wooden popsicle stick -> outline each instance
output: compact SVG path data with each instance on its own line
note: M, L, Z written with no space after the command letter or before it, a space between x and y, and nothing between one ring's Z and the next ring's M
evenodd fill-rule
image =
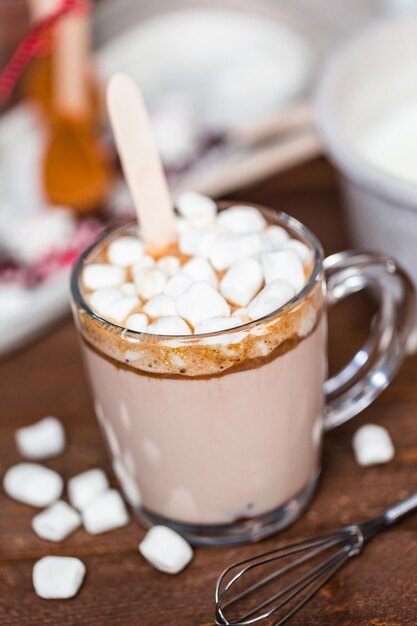
M132 196L143 236L148 252L158 256L163 250L176 241L177 235L173 208L159 155L156 148L147 111L141 94L136 84L126 74L118 73L110 78L107 88L107 104L111 123L124 174Z

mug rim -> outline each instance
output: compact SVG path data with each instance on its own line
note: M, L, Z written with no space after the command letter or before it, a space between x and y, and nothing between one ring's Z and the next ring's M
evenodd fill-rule
M311 292L322 275L324 255L322 246L318 238L300 221L286 213L256 203L232 201L217 202L217 206L220 210L239 205L251 206L259 210L265 215L270 217L275 221L268 220L271 225L283 225L287 230L292 231L308 242L312 250L314 258L313 268L309 278L302 290L297 293L293 298L280 307L262 317L229 329L195 335L167 335L135 331L127 328L102 317L91 309L81 292L79 278L86 260L90 254L108 238L120 231L128 230L139 223L134 219L125 223L105 229L81 254L74 265L71 275L70 284L71 297L75 305L80 308L90 317L101 324L111 328L118 332L133 338L141 338L148 337L157 340L195 341L201 339L228 335L245 330L249 330L257 326L292 310Z

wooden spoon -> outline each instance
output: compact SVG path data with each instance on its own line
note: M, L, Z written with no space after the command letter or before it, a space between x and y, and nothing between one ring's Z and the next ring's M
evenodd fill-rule
M173 207L159 155L157 151L143 97L135 83L125 74L117 73L111 77L107 89L107 105L118 151L127 183L131 193L147 250L152 255L159 256L177 240L177 234Z
M55 28L54 62L53 67L53 115L51 121L49 144L46 150L44 160L44 184L46 195L52 203L70 206L81 213L91 211L99 207L106 197L110 187L112 176L109 160L103 145L100 140L97 116L91 111L88 83L85 70L89 62L89 15L73 12L64 17Z

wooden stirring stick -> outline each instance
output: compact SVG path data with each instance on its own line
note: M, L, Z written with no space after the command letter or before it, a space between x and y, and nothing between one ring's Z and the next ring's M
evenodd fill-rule
M99 135L97 112L92 109L86 69L89 64L89 38L90 24L87 10L82 13L75 9L63 18L55 27L53 69L53 100L50 141L45 154L44 171L44 183L46 194L52 203L67 205L82 213L98 209L105 199L110 187L112 176L109 160L101 142Z
M111 77L107 89L107 104L111 123L124 174L132 196L143 236L148 252L156 256L162 254L164 250L176 241L177 235L173 208L161 162L154 140L148 115L142 95L134 82L126 75L118 73Z

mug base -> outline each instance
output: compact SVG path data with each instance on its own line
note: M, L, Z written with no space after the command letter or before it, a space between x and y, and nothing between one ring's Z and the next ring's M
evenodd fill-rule
M272 511L250 518L226 524L212 524L208 525L183 523L172 520L138 507L134 509L135 513L141 524L147 528L160 524L170 527L184 537L193 546L218 546L237 545L259 541L287 527L297 519L307 507L313 497L319 477L318 471L302 491L289 500Z

